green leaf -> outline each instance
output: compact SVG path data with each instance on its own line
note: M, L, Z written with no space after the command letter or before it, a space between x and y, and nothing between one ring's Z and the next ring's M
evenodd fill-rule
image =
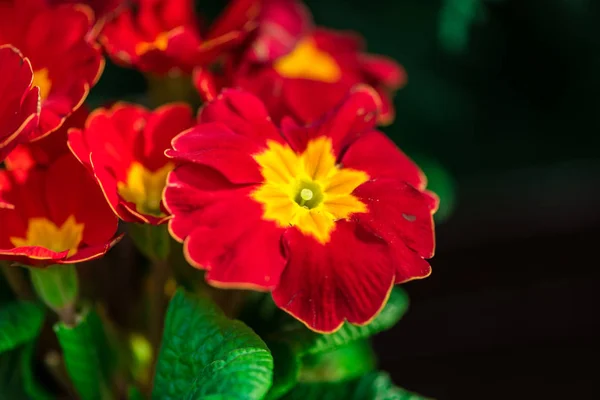
M88 311L78 318L76 326L68 326L62 323L56 323L54 329L64 356L66 368L76 390L82 400L93 400L110 398L107 381L105 374L104 357L109 351L105 347L105 342L97 339L102 335L97 331L99 323L93 311Z
M302 382L333 382L354 379L374 370L376 365L376 358L372 348L368 340L360 340L335 349L331 351L315 354L310 354L302 358L302 366L298 380Z
M404 290L399 287L397 287L392 290L387 304L378 316L370 323L364 326L358 326L346 323L337 331L332 334L322 334L314 332L308 329L300 323L296 323L282 330L273 336L273 341L283 341L288 343L300 354L314 354L331 350L337 347L342 346L357 340L365 339L375 334L388 329L395 325L404 314L408 307L408 297Z
M386 373L374 372L354 380L334 383L301 383L281 399L290 400L331 400L335 399L356 400L426 400L427 398L407 391L398 387L394 386Z
M55 398L54 396L50 395L42 385L38 381L34 373L33 363L35 352L35 342L33 341L25 345L21 353L20 366L20 370L22 378L24 390L28 396L29 399L34 400L51 400Z
M179 289L170 303L166 319L152 399L263 399L272 383L273 369L273 359L265 343L248 327L239 321L230 320L208 299L187 294Z
M44 309L35 303L25 302L14 302L3 306L0 310L0 353L9 350L34 339L38 334L41 328L44 318Z
M19 365L23 348L17 348L0 354L0 394L2 399L21 400L29 400L29 395L25 392L22 374Z

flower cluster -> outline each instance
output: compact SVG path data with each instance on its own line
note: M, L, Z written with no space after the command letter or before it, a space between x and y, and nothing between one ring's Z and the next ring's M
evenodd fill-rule
M271 292L275 304L317 332L333 332L345 322L367 324L383 308L394 284L428 276L434 249L434 227L432 217L438 206L437 196L426 190L426 178L417 166L377 128L394 120L393 94L407 82L403 68L392 59L367 53L359 35L315 26L307 7L295 0L232 0L211 24L196 14L194 0L67 1L63 0L0 0L0 163L0 260L37 268L82 262L100 257L120 240L119 224L167 229L182 244L187 263L206 272L205 281L218 288L237 288ZM168 86L174 76L190 83L204 102L196 117L187 97L177 103L153 104L157 109L122 101L92 110L83 105L91 88L98 82L104 67L103 52L118 66L135 69Z

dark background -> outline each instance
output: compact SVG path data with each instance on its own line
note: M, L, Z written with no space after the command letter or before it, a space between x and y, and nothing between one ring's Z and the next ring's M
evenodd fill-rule
M600 238L600 4L594 0L387 0L315 0L307 1L320 24L359 31L366 37L370 51L392 56L406 67L410 83L397 96L398 121L385 131L428 172L432 189L438 191L443 201L437 228L437 252L431 277L405 285L412 299L410 312L395 328L374 339L381 368L390 372L397 385L440 399L587 399L600 395L597 383L597 359L591 345L599 338L597 311L600 264L596 251Z

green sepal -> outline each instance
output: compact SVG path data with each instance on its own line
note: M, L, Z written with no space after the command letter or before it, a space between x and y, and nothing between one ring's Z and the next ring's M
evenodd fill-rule
M153 261L165 260L169 257L171 239L166 224L156 226L149 224L144 224L132 223L128 225L128 232L138 250L146 257Z
M77 299L78 293L78 280L75 265L54 265L44 268L29 268L32 284L35 291L39 297L48 307L57 312L68 307L73 307Z
M272 383L273 360L268 348L258 335L240 321L229 320L210 299L186 294L183 290L178 290L171 301L168 309L162 343L154 382L153 399L263 399Z
M2 306L0 309L0 353L7 351L32 340L37 337L42 326L45 314L43 307L37 304L29 302L13 302Z
M302 358L302 366L299 374L298 381L303 382L333 382L354 379L374 370L376 366L376 357L369 340L359 340L337 348L327 352L323 352L315 354L309 354Z

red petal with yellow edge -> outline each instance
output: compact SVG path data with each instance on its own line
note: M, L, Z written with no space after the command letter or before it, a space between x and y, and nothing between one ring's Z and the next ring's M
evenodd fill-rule
M71 130L69 134L69 146L78 159L92 172L112 209L121 219L130 222L150 223L156 225L165 222L168 216L139 211L138 206L144 211L144 203L149 197L148 192L143 192L138 205L133 203L120 192L119 185L128 185L133 165L140 165L144 174L152 174L168 167L169 160L164 154L174 136L191 126L194 120L191 109L187 105L174 103L163 106L151 111L137 105L117 102L111 109L97 109L90 115L84 130ZM154 197L160 181L150 185ZM163 175L157 175L159 180Z
M15 248L7 250L0 249L0 259L8 260L19 264L42 268L56 264L74 264L94 260L100 258L106 254L114 245L120 241L123 236L122 234L109 243L101 245L91 246L85 247L77 252L71 257L67 257L69 251L56 252L37 246Z
M61 128L40 140L19 146L12 151L5 161L5 163L8 169L28 169L37 166L47 167L58 158L63 155L69 153L69 149L67 145L67 133L70 128L80 128L84 126L86 119L89 114L87 107L82 106L68 118Z
M267 140L271 140L279 142L283 142L281 135L272 121L264 104L258 97L245 91L236 89L226 89L221 92L217 99L205 105L201 110L198 117L200 123L213 122L220 122L225 124L237 134L244 136L263 146L264 146Z
M400 240L396 240L389 244L390 248L393 253L396 276L395 284L396 282L398 284L417 279L422 279L428 277L431 273L431 267L427 261L413 250L409 248Z
M103 256L114 246L123 238L124 234L122 234L117 236L109 242L101 245L88 246L81 249L76 253L74 255L63 260L60 264L72 264L90 261L100 258Z
M283 132L288 142L298 153L304 151L309 140L319 136L331 137L334 153L339 157L343 148L351 143L357 138L364 133L374 129L376 122L376 116L380 109L380 100L378 95L372 88L365 85L358 85L351 92L335 109L322 118L322 120L306 128L306 133L301 134L295 130L291 132Z
M360 170L365 172L373 179L392 179L407 182L421 191L425 188L427 181L425 176L419 167L407 156L384 134L378 131L370 131L360 137L347 148L343 154L341 162L344 167Z
M353 215L355 219L366 228L374 232L392 245L397 241L401 241L409 248L413 250L421 257L428 258L433 256L435 247L432 203L431 198L407 183L389 179L374 179L363 184L354 190L353 195L357 197L367 205L368 212Z
M212 72L205 68L194 68L192 80L195 87L201 98L204 102L213 101L216 97L219 91L218 87L221 87L221 84L216 81L218 80Z
M54 162L48 169L45 185L45 193L50 219L61 225L70 215L74 216L79 223L85 223L82 242L91 245L109 242L116 232L118 221L104 198L102 192L92 177L73 155L67 154Z
M25 59L17 49L11 46L0 46L0 161L1 163L18 144L27 140L32 134L37 125L39 117L38 113L39 91L31 87L33 74L29 60Z
M192 110L187 104L181 103L171 103L160 107L148 114L142 134L135 136L133 150L135 159L140 160L144 166L153 171L163 167L167 161L165 154L165 150L171 148L171 143L174 137L193 126L194 122L194 117L192 114Z
M263 178L258 165L252 157L253 154L259 153L262 149L258 144L248 137L238 134L222 123L205 123L200 124L176 137L172 143L173 149L166 152L167 156L172 157L180 161L187 161L211 167L219 171L232 182L237 184L256 183L262 182Z
M264 291L273 289L277 285L285 263L281 253L281 241L282 229L277 227L274 223L260 220L250 220L245 213L254 211L254 205L244 209L248 201L235 206L235 212L223 208L223 206L216 207L211 212L220 213L229 226L221 225L214 227L199 226L191 233L184 243L185 253L189 262L196 267L208 270L205 278L208 283L216 287L246 289ZM261 218L255 212L251 216Z
M248 187L233 184L219 172L211 168L195 164L187 163L176 168L170 174L167 180L167 184L164 194L165 206L173 216L169 223L170 232L175 239L181 242L199 225L204 217L204 209L211 203L222 201L229 201L230 196L246 196Z
M369 233L353 222L338 221L330 242L324 245L292 228L287 230L284 236L285 253L288 261L279 283L272 293L273 298L276 304L303 322L312 330L329 333L339 329L345 320L355 324L367 324L378 314L385 304L394 283L395 273L389 249L385 243Z
M71 155L67 154L57 160L48 168L32 168L25 170L4 171L0 175L0 185L1 195L5 200L18 206L11 210L0 209L0 219L3 223L3 228L0 232L0 258L15 261L26 265L43 266L54 264L79 262L99 257L107 251L119 238L114 237L117 227L117 219L112 215L99 189L84 169ZM83 236L77 247L77 251L72 257L68 257L68 250L57 252L34 245L15 248L11 238L26 238L32 218L42 218L58 226L62 225L70 216L74 216L74 221L83 227Z
M92 27L91 10L84 6L61 6L47 9L34 15L27 31L26 41L22 50L31 59L34 71L46 70L48 78L51 84L46 98L42 98L42 105L38 135L42 136L58 128L70 114L80 106L87 96L90 88L97 82L104 67L104 63L99 46L88 41L86 37ZM56 63L56 59L60 59L61 63Z
M0 259L14 262L22 265L26 265L38 267L44 267L49 265L62 263L67 257L69 251L58 252L52 251L42 247L36 246L31 246L29 247L20 247L8 249L4 249L0 248Z
M264 290L275 287L284 264L279 240L283 231L273 223L262 220L262 207L248 197L254 187L233 185L220 173L207 167L187 164L175 169L170 175L165 194L165 203L167 208L174 216L169 222L170 231L175 238L181 240L185 238L184 249L189 262L196 267L209 270L206 279L215 286L224 287L250 288Z

